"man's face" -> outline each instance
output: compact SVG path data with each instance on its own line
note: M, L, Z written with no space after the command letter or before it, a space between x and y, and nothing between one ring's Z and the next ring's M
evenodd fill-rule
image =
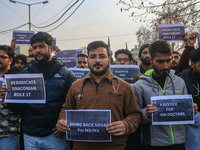
M90 70L95 76L99 76L104 75L107 71L109 67L110 63L109 65L109 59L106 48L100 47L94 50L89 51L88 61L88 65L90 69Z
M40 62L38 63L46 62L50 61L52 59L51 54L53 50L53 46L49 46L43 41L41 42L36 42L32 44L33 49L33 53L35 57L36 61Z
M7 53L8 52L3 51L5 50L0 50L0 71L6 71L4 70L9 69L13 59L11 57L10 59Z
M154 72L153 72L155 76L160 77L166 77L168 74L170 70L171 63L171 59L170 58L171 54L160 53L156 53L156 54L152 60L152 64L153 66Z
M130 62L128 55L123 53L120 53L119 55L118 53L115 64L118 65L127 65L131 64L131 60Z
M19 59L15 62L14 66L18 68L20 70L24 70L22 69L26 68L25 62L24 64L21 59Z
M142 61L142 64L146 66L147 65L151 65L151 57L149 52L149 48L147 47L148 48L144 48L141 54L140 60Z
M200 79L200 61L195 62L197 63L191 62L191 66L193 69L193 70L198 76Z
M180 56L178 54L174 53L171 55L171 62L172 60L171 67L172 69L176 69L178 66L180 60Z
M88 68L88 61L87 57L78 57L77 62L78 60L78 68Z
M27 64L36 58L32 57L28 57L27 60Z

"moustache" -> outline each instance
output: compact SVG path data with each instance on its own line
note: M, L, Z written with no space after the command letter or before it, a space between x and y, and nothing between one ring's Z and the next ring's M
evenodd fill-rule
M169 73L170 69L163 69L159 71L164 71L162 72L167 71L168 71Z
M97 63L92 66L94 67L99 66L103 67L104 66L99 63Z
M172 65L174 62L174 64L178 64L174 61L172 61Z

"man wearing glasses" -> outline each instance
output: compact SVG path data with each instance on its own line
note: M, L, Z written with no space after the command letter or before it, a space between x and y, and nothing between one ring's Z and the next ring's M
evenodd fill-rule
M78 54L77 59L78 64L77 68L88 68L88 59L87 55L83 54Z
M131 64L132 56L131 52L129 50L125 49L119 49L121 50L117 50L115 53L115 57L116 61L115 64L118 65L130 65Z
M0 148L1 150L5 150L9 149L20 150L19 137L19 121L20 115L12 112L5 103L1 102L0 103ZM12 62L14 57L14 51L11 47L4 45L0 45L0 77L3 77L5 73L6 74L16 74L20 72L16 67L11 67ZM0 97L2 98L1 94Z

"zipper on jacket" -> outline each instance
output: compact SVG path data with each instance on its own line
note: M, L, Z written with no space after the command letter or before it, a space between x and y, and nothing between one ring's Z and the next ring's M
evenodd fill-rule
M163 89L162 88L158 83L154 80L158 85L162 91L164 96L165 94L165 89L168 78L168 76L165 81ZM172 144L174 144L174 137L172 127L172 125L169 125L172 138Z
M97 94L99 84L95 83L96 87L96 92Z

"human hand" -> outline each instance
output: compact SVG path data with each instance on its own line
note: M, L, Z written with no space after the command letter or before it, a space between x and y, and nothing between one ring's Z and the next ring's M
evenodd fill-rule
M154 106L150 104L149 103L146 107L146 115L151 118L152 118L152 113L157 112L157 108Z
M198 111L198 105L195 103L190 107L194 108L194 114L196 115Z
M184 43L186 46L194 47L194 45L196 41L197 37L197 32L192 32L191 34L185 33L184 34L184 39L183 37Z
M0 92L0 98L2 98L4 100L6 93L7 92L11 91L7 88L9 87L2 86Z
M115 136L120 136L125 134L126 129L124 123L121 121L117 121L115 122L114 122L106 126L106 130L110 133Z
M56 130L57 130L62 133L66 133L64 132L69 131L71 130L69 126L66 124L66 120L59 120L56 125Z

